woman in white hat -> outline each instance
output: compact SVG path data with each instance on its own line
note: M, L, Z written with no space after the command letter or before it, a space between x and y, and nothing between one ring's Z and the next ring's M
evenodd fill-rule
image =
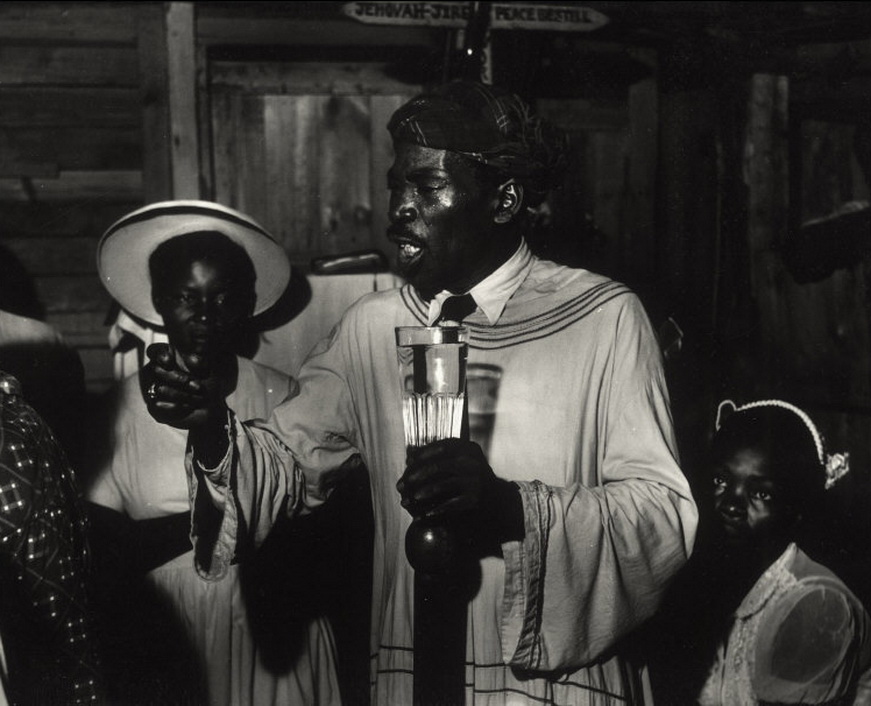
M253 636L236 566L215 581L205 581L196 572L190 538L190 520L195 484L185 468L186 432L155 422L146 408L151 389L141 387L138 373L124 380L114 392L109 423L110 438L86 494L93 507L95 553L103 557L102 575L109 569L123 575L139 574L166 611L133 620L134 634L118 643L118 620L130 625L146 594L128 590L133 584L114 583L114 606L107 610L108 671L127 683L116 698L128 702L208 703L213 705L330 704L339 702L332 634L324 619L312 619L300 633L296 659L279 667L265 660ZM262 227L244 214L210 202L173 201L150 205L125 216L106 231L98 247L98 266L103 285L130 315L164 330L178 359L186 366L206 366L217 372L227 403L245 419L265 418L297 385L290 377L235 354L254 316L271 308L286 289L291 271L285 252ZM142 664L140 669L129 666L130 647ZM160 649L147 649L144 642L160 642Z

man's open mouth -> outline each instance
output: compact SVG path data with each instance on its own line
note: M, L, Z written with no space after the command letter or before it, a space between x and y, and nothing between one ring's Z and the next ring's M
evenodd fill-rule
M415 241L404 237L394 237L390 238L398 246L400 265L407 266L417 261L423 253L423 246Z
M400 249L400 253L404 258L411 259L417 256L422 250L422 248L411 243L406 242L400 244L399 249Z

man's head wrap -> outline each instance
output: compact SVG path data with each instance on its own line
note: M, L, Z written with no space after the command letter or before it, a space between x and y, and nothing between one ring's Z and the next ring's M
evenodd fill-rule
M563 132L534 115L528 105L518 96L498 88L471 81L457 80L415 97L396 111L387 125L394 141L456 152L491 168L501 175L516 178L525 188L525 203L530 206L538 205L550 190L562 183L567 159L567 138Z

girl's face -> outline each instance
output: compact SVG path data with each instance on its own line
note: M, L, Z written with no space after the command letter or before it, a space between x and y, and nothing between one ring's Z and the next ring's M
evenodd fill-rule
M787 490L771 472L765 454L754 448L739 448L713 465L711 474L713 501L713 529L716 539L726 547L760 548L774 541L780 541L785 538L797 519L797 515L787 497Z
M210 357L225 350L231 345L233 337L250 315L253 307L253 294L243 292L234 280L230 267L226 263L197 260L182 268L167 280L166 290L158 293L154 300L156 308L162 316L170 343L181 353Z

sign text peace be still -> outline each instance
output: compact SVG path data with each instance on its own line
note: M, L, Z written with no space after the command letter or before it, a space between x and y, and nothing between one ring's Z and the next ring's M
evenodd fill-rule
M470 15L471 3L463 2L347 2L343 7L343 14L364 23L433 26L465 28ZM608 20L604 15L590 8L553 5L493 3L490 9L490 28L495 29L528 29L574 31L589 31L605 24Z

